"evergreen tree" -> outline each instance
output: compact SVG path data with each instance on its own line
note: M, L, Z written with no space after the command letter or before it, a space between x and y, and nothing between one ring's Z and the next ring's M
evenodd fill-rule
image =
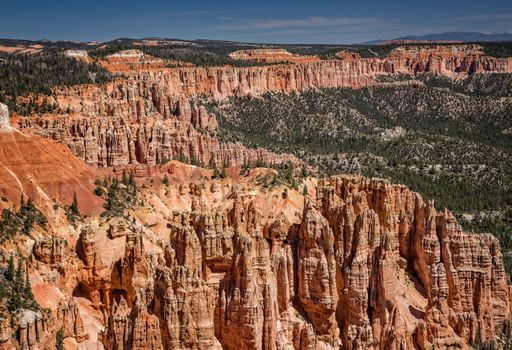
M308 195L308 189L307 185L304 185L303 191L303 195L306 196Z
M300 177L303 178L303 179L308 177L309 175L308 169L304 166L303 168L302 166L301 173Z
M24 220L23 223L23 233L28 235L34 226L35 220L32 209L33 209L33 203L30 197L29 197L26 203L27 204L23 204L18 213ZM23 199L22 198L22 203L24 203Z
M96 185L96 189L95 187L94 194L97 196L102 197L104 194L104 190L102 186L101 187L101 183L97 184Z
M288 183L292 183L293 179L293 169L291 164L288 164L285 175L286 180Z
M18 266L16 272L14 283L14 285L17 291L20 292L22 291L24 283L25 282L23 276L23 262L21 258L18 258Z
M6 287L4 283L0 283L0 300L2 300L8 295L7 292Z
M77 195L75 191L72 204L70 208L71 213L78 216L82 216L81 215L78 208L78 204Z
M221 174L220 170L215 166L214 170L213 168L213 173L212 178L215 179L219 178Z
M18 266L11 284L9 299L8 304L8 308L10 311L14 311L22 307L23 307L22 293L23 291L24 283L22 267L22 259L18 257Z
M17 290L13 287L11 287L10 292L8 303L8 308L11 312L15 311L21 307L22 303L20 296L20 295Z
M130 172L129 176L128 181L129 186L136 186L135 180L134 177L134 172L132 172L134 171Z
M9 260L8 268L5 275L5 278L9 281L13 282L15 277L15 273L14 260L13 256L11 253Z
M170 182L169 183L169 179L167 175L168 174L165 174L162 180L162 184L166 186L168 186Z
M134 199L137 194L137 185L135 180L132 176L132 179L130 181L130 185L131 191L130 189L130 194Z
M26 276L24 290L24 295L26 299L32 302L34 301L34 297L30 282L29 277L29 272L27 267Z
M58 330L56 334L56 350L64 350L64 332L62 328Z
M128 187L129 185L129 180L125 170L123 170L122 175L122 181L121 179L122 184Z

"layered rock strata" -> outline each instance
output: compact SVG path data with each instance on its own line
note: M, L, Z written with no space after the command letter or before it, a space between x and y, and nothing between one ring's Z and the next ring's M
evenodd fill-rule
M164 68L166 67L166 62L161 59L147 55L143 52L139 50L134 49L132 50L125 50L105 57L105 59L98 61L102 66L114 73L135 70L142 70Z
M321 180L307 179L310 198L285 187L264 188L256 183L272 171L257 168L241 179L210 180L212 172L190 167L198 176L176 176L169 170L171 185L156 187L152 177L141 186L137 205L120 218L99 218L95 209L101 208L101 199L92 196L94 172L54 142L17 132L0 137L2 193L8 197L0 203L4 209L22 193L32 196L48 216L48 227L1 248L5 257L9 249L36 260L29 270L36 300L51 313L47 316L24 309L15 314L18 326L11 329L11 320L0 318L0 348L53 348L57 330L62 329L67 345L113 349L421 349L467 348L477 341L504 347L510 320L510 291L498 240L489 234L464 233L449 210L438 212L432 203L403 186L358 177L342 176ZM62 142L82 159L96 166L155 165L169 158L185 157L206 164L239 164L261 161L272 163L296 161L290 157L218 142L215 138L217 122L205 108L191 105L188 98L204 94L216 98L331 86L359 87L374 84L377 74L428 71L459 75L487 71L510 71L510 60L488 58L472 49L444 53L396 51L394 59L361 59L353 55L341 55L344 59L303 64L242 68L226 67L134 70L124 78L102 86L80 86L61 91L57 98L61 107L73 109L72 115L20 119L19 127ZM52 198L71 204L73 192L78 192L81 210L92 215L71 225Z
M193 111L185 121L181 115L167 119L148 119L140 123L121 117L74 118L60 117L50 119L40 118L22 119L20 125L22 130L35 130L39 135L61 142L70 148L73 153L88 164L101 167L113 166L120 167L131 164L143 164L151 167L171 159L186 160L195 164L221 167L227 164L236 165L250 164L255 165L259 163L268 165L290 163L301 164L296 157L286 154L277 154L261 148L251 150L240 143L222 143L215 137L217 122L214 116L207 113L204 107Z
M229 57L236 60L243 60L259 62L264 63L306 63L311 62L320 61L320 57L316 56L305 56L301 55L293 54L284 49L273 49L269 48L267 49L261 49L241 50L230 53Z
M378 84L377 79L381 75L404 74L412 75L427 72L445 75L451 77L462 77L468 74L488 72L512 72L512 58L495 58L483 55L479 47L466 45L443 47L406 47L397 49L385 58L361 58L357 55L346 53L339 54L340 59L291 64L249 67L198 67L166 68L137 50L127 51L107 57L106 61L113 72L122 73L122 78L102 86L90 85L75 86L57 91L56 99L62 110L73 111L73 116L49 117L39 120L21 120L21 128L33 128L40 134L66 143L76 154L89 163L101 166L124 165L138 163L153 165L167 158L179 157L196 160L205 164L240 164L259 160L268 164L287 162L294 157L273 154L262 150L249 150L238 144L221 144L214 138L217 121L202 107L192 106L190 100L202 97L217 99L223 99L233 96L256 96L268 92L283 92L302 91L313 88L332 88L341 87L360 88Z
M107 349L139 348L206 349L220 346L225 349L399 349L464 348L477 339L503 345L504 330L510 317L510 292L497 239L488 234L477 235L463 232L449 211L438 212L431 201L427 202L403 186L392 185L385 181L351 177L334 177L320 182L310 190L316 194L316 199L304 198L304 205L295 206L301 196L292 192L282 196L242 191L236 188L212 189L190 184L190 192L179 190L192 204L192 211L170 204L165 229L153 232L143 226L128 224L124 234L111 236L113 246L125 241L124 254L117 259L101 253L102 230L82 234L83 260L87 273L80 287L106 315L105 328L102 338ZM213 208L208 198L219 195L226 196L221 207Z
M512 58L497 58L484 55L478 45L462 45L460 46L418 46L397 48L384 58L362 58L358 55L347 52L338 54L339 59L325 60L293 64L283 64L249 67L190 67L130 70L123 72L124 82L117 81L104 87L77 87L61 91L59 102L63 105L77 98L85 101L85 105L96 104L94 111L109 111L105 102L109 100L116 101L144 97L149 100L162 102L172 97L183 96L189 97L198 96L208 96L217 99L222 99L233 96L259 95L266 92L281 92L302 91L312 88L344 87L359 88L376 84L376 78L381 75L431 73L445 75L451 77L463 77L468 74L491 72L512 72ZM120 55L116 60L122 60ZM110 110L116 106L110 105Z

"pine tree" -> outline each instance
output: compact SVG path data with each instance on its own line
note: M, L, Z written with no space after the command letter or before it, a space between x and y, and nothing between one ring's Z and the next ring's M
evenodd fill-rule
M32 229L34 225L35 221L35 214L34 216L35 207L33 203L31 198L29 197L26 203L24 203L24 200L21 201L22 205L19 212L18 211L19 216L23 218L23 233L28 235Z
M15 311L20 308L22 303L21 300L20 296L16 289L13 286L10 291L10 294L8 302L8 309L11 311Z
M24 283L23 272L23 262L21 258L18 258L18 266L16 272L14 283L14 285L17 291L20 292L22 289Z
M14 259L12 253L9 260L9 262L8 269L6 273L5 278L9 281L14 281L15 275Z
M129 180L125 170L124 169L122 175L122 179L121 181L123 185L128 186L129 184Z
M33 302L34 301L34 297L31 286L29 278L29 272L27 267L25 283L24 288L24 293L23 293L26 299Z
M302 167L301 172L301 178L305 178L309 176L309 173L306 167Z
M131 186L135 186L136 185L134 177L134 172L132 171L129 176L128 180L128 184Z
M227 177L226 170L226 169L227 168L223 167L221 172L220 174L220 178L224 179L225 178Z
M292 183L293 177L293 170L291 164L288 164L288 165L286 169L285 177L288 183Z
M170 185L169 184L169 179L167 175L168 174L165 174L162 180L162 184L166 186Z
M304 185L303 191L303 195L306 196L308 195L308 189L307 185Z
M63 329L59 329L56 334L56 350L64 350L64 334Z
M98 183L96 186L95 191L94 189L94 194L97 196L102 197L104 194L104 190L102 186L101 187L101 183Z
M214 170L213 168L213 173L212 178L216 179L220 177L221 174L219 169L215 166Z
M137 195L137 185L135 180L132 176L132 179L130 180L131 188L130 194L133 198L134 197Z
M111 189L112 189L117 192L119 188L119 180L117 176L112 180Z
M0 284L0 300L2 300L7 296L7 292L5 288L5 284L1 283Z
M71 213L76 215L79 216L81 215L78 208L78 204L77 195L75 191L72 204L70 208Z

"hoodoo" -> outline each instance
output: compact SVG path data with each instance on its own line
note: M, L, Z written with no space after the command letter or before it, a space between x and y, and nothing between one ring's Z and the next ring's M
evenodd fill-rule
M9 118L9 112L8 107L4 104L0 103L0 131L9 131L12 129L10 125Z

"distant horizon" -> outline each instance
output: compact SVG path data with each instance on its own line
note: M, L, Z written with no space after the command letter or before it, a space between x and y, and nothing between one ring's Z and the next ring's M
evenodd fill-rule
M423 37L457 34L465 35L468 34L476 34L484 36L507 36L507 39L502 41L512 41L512 30L505 32L494 32L490 33L478 32L449 32L431 33L419 36L415 35L405 35L400 37L390 38L378 38L364 42L342 42L336 43L332 42L304 43L299 42L295 43L282 42L242 41L219 39L201 38L187 39L176 37L161 37L157 36L135 37L118 37L106 40L93 40L79 41L64 39L58 39L54 40L45 38L35 39L31 39L19 37L0 37L0 40L25 41L34 42L66 43L66 42L78 44L89 44L94 43L98 44L109 43L119 40L152 40L173 41L194 42L198 41L223 42L230 42L243 44L268 45L369 45L372 43L397 40L407 40L430 41L435 44L436 39L425 39ZM447 39L437 39L440 42L444 41L448 42L451 41L455 43L458 41L471 42L470 41Z
M33 0L18 0L3 4L0 16L0 37L18 40L39 40L85 42L104 42L122 38L142 38L146 37L177 38L181 40L217 40L254 43L283 44L350 44L445 32L512 33L512 4L504 0L491 0L484 3L458 0L449 1L432 0L427 10L423 5L401 0L390 2L371 1L349 2L334 2L326 0L318 0L314 3L304 0L289 1L261 0L252 7L234 0L173 2L166 0L156 0L144 2L129 0L74 2L63 3L59 0L48 0L44 2Z

